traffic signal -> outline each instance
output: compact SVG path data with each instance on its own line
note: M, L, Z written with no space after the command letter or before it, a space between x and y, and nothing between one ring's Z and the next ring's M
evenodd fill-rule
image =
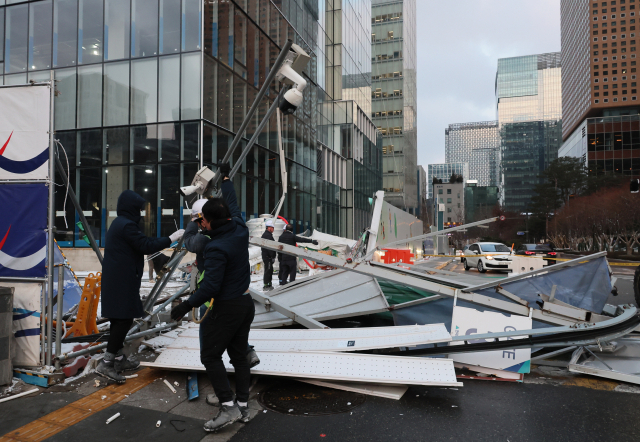
M638 179L632 179L630 183L630 192L633 193L639 193L640 191L640 180Z

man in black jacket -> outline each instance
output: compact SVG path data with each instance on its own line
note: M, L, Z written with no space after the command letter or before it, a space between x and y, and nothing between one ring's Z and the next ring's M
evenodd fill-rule
M262 248L261 250L262 254L262 258L264 265L264 274L263 283L264 281L263 291L272 290L273 265L275 261L276 256L276 252L268 249ZM274 229L273 221L270 219L265 222L265 231L262 236L263 239L274 241L273 233Z
M204 276L196 292L172 310L171 314L172 320L178 320L193 308L197 308L208 302L213 302L210 314L212 318L201 323L203 345L201 347L201 360L221 405L220 415L204 424L205 431L216 431L249 415L248 405L250 381L250 369L246 354L250 327L255 313L254 303L248 289L250 282L250 272L248 248L249 233L238 206L233 184L225 176L221 188L224 198L212 198L203 207L202 233L210 238L203 252L204 262ZM222 356L225 350L235 370L237 404L234 401Z
M297 258L292 255L288 255L284 253L278 252L278 258L280 265L280 285L285 285L289 276L290 278L290 282L294 282L296 277L297 265ZM298 243L312 243L317 246L318 242L304 237L300 237L293 234L293 225L287 224L286 228L279 238L278 242L294 246Z
M170 246L173 241L178 241L185 231L180 229L168 237L154 238L145 236L140 230L141 211L145 203L144 198L130 190L126 190L118 197L117 208L117 217L112 223L106 235L104 260L102 268L101 289L101 315L111 320L107 350L96 371L99 375L123 384L126 379L120 372L137 368L140 362L128 360L122 352L124 340L133 323L133 319L142 317L144 313L139 291L143 274L144 256L156 253Z

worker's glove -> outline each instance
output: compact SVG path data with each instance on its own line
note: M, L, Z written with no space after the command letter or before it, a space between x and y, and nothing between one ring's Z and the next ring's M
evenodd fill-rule
M192 307L188 301L184 301L179 304L179 305L172 309L171 314L171 318L173 321L177 321L187 314L188 314Z
M219 170L221 175L223 179L225 178L229 178L229 175L231 171L231 167L228 161L219 166Z
M312 240L312 244L317 246L318 245L318 241L316 240Z
M169 237L172 243L173 242L180 240L183 236L185 232L185 230L184 229L180 229L178 230L169 236Z

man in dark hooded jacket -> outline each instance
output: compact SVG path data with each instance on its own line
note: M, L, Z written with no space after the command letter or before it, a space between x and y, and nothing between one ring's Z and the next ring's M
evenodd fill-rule
M292 255L288 255L284 253L278 252L278 257L280 268L279 277L280 275L280 285L284 285L287 284L287 278L290 277L290 282L294 282L296 277L297 265L297 258ZM290 245L295 247L297 243L312 243L317 246L318 242L308 238L296 236L293 232L293 225L287 224L285 230L278 239L278 242Z
M196 292L171 311L172 320L178 320L193 308L197 308L207 302L213 302L209 315L211 319L203 321L200 326L202 331L201 362L205 367L207 374L221 405L220 415L204 424L205 431L216 431L249 415L248 404L250 381L250 369L246 354L250 327L255 313L254 303L248 289L250 284L250 272L248 248L249 233L238 206L233 184L225 176L221 188L224 198L212 198L203 207L202 234L211 238L204 250L204 276ZM237 403L234 403L232 391L229 384L222 356L226 350L235 371Z
M112 223L106 235L104 260L102 268L101 291L101 315L111 320L107 350L96 371L99 375L123 384L126 380L121 371L136 369L140 362L128 360L122 352L124 340L133 323L133 319L142 317L144 313L139 291L143 274L144 256L155 253L170 246L172 242L181 238L185 231L179 230L168 237L152 238L145 236L140 229L141 211L145 203L144 198L130 190L126 190L118 197L117 210L117 217Z

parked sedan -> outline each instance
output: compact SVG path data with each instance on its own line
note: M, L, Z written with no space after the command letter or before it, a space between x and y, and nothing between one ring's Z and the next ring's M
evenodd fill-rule
M509 265L510 261L511 249L505 245L500 243L483 242L479 242L471 245L467 251L464 263L464 268L468 271L471 267L475 267L480 273L484 273L488 270L502 270L509 271Z
M557 254L552 247L546 244L522 244L516 251L516 255L535 256L542 256L546 261L548 265L553 265L557 261L548 259L546 258L556 258Z

